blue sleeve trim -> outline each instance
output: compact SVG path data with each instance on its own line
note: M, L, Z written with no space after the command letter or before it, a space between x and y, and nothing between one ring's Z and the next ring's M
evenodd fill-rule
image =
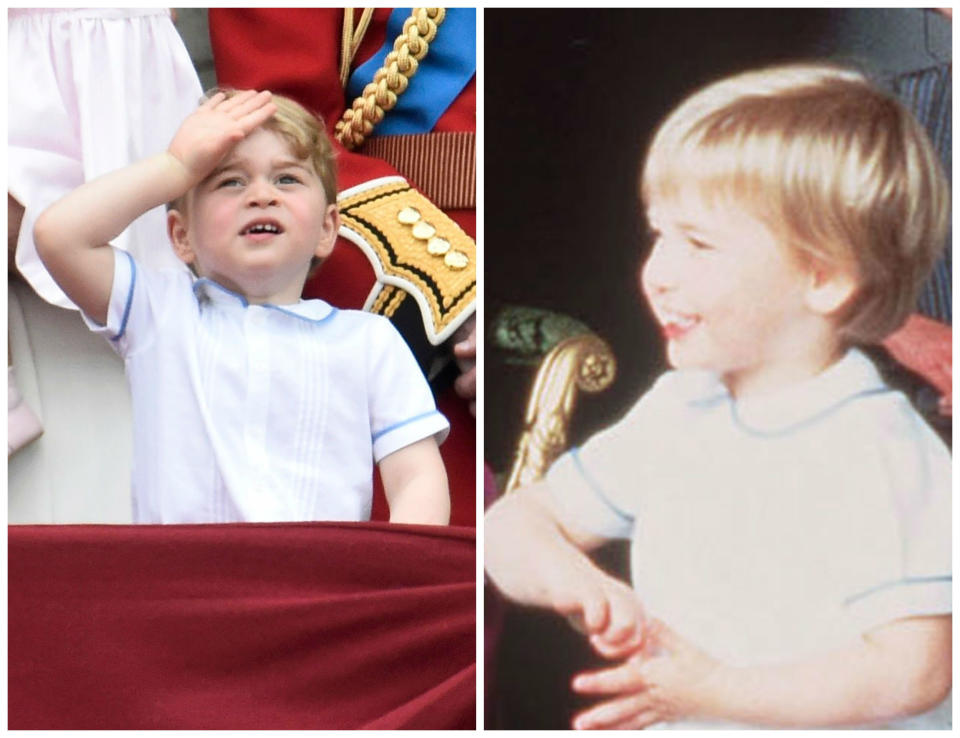
M438 410L433 410L394 424L374 434L372 438L374 442L384 435L397 429L433 415L441 415Z
M895 587L902 586L942 583L952 583L952 575L942 575L938 576L918 577L911 577L882 583L845 599L843 605L848 606L858 601L879 591Z
M603 489L591 476L584 467L582 461L579 456L579 447L572 447L569 453L575 464L577 469L583 478L599 498L619 517L625 521L631 522L634 520L634 516L625 511L613 502Z
M115 342L121 339L125 332L131 308L134 291L136 283L136 263L132 256L129 252L122 252L129 259L131 273L130 284L119 331L111 340Z

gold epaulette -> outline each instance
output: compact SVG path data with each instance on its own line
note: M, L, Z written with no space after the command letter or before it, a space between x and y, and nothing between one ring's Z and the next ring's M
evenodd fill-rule
M400 177L386 177L345 190L338 198L341 218L340 234L360 247L371 261L378 280L365 305L364 309L389 315L404 297L387 287L399 288L416 300L422 314L425 332L431 344L440 345L473 313L476 296L476 244L455 222Z

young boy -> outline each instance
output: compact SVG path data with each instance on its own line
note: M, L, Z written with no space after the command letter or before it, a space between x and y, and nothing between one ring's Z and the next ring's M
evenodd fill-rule
M446 478L437 445L449 428L408 348L386 319L354 311L338 311L320 300L300 301L300 294L312 262L322 260L333 248L339 224L332 149L319 121L295 102L263 92L217 92L184 121L167 151L82 185L45 211L34 226L38 251L52 276L83 312L91 328L108 336L126 363L134 411L134 521L170 523L370 519L373 461L379 464L392 522L446 524L450 515ZM149 271L108 243L141 213L169 202L168 233L176 255L193 270Z
M573 679L573 690L602 700L573 719L575 728L693 727L735 725L806 727L894 724L911 715L915 724L949 727L951 675L951 459L948 450L899 394L891 391L856 345L877 342L903 322L945 235L949 210L948 186L923 131L906 111L856 73L824 65L795 65L742 74L709 86L688 99L660 126L647 155L640 190L656 240L641 273L642 288L665 337L672 370L661 377L620 422L559 459L542 481L503 499L486 514L486 568L495 585L518 602L548 607L579 619L598 653L623 662ZM584 553L615 536L630 539L633 591L597 568Z

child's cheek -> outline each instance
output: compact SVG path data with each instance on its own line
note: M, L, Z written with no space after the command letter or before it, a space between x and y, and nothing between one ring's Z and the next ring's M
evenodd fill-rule
M211 206L208 211L210 225L223 234L232 232L226 229L238 230L238 221L243 217L237 202L232 202L230 198L220 197L210 203Z
M646 277L647 265L649 260L645 259L639 266L636 272L636 281L638 292L642 297L644 302L649 306L651 305L651 297L650 290L648 287L648 281Z

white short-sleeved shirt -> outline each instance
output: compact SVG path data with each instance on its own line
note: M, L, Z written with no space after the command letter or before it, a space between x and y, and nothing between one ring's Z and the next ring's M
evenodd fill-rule
M106 326L86 320L92 329L107 336L125 362L132 400L134 428L133 497L135 522L172 523L335 520L356 521L370 519L373 463L405 446L432 435L442 442L450 427L436 408L430 388L404 340L385 318L358 311L338 310L318 299L285 306L257 305L207 279L194 279L188 270L153 271L140 267L129 254L115 249L115 270Z
M901 395L887 387L866 355L852 349L842 360L818 376L781 392L735 402L715 375L694 370L665 373L621 421L559 459L546 476L564 518L575 527L607 537L630 538L633 585L647 610L720 660L736 665L783 663L814 656L855 642L865 630L906 616L951 613L951 458L949 450Z

